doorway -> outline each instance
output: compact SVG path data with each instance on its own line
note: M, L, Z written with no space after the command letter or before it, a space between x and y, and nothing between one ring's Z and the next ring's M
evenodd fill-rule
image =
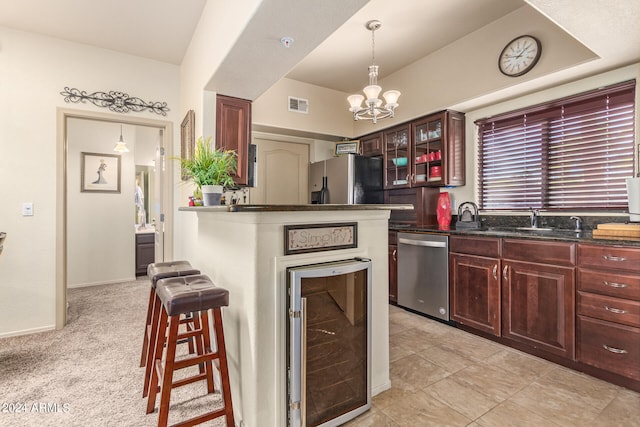
M154 134L157 147L150 147L148 165L154 165L155 175L166 176L155 181L172 182L172 168L164 166L164 160L172 155L172 122L74 110L58 109L57 209L56 232L57 236L56 279L56 328L62 328L66 322L66 291L72 280L77 281L80 276L85 283L107 283L111 280L94 279L100 276L100 270L110 269L127 263L125 270L121 269L119 274L126 279L134 277L135 237L135 162L133 158L135 135ZM120 170L117 177L120 181L117 190L107 193L86 191L79 183L83 165L82 160L88 153L103 154L108 160L117 158L107 156L117 154L112 150L120 133L120 124L132 145L128 147L130 151L118 157ZM157 240L167 247L157 252L166 256L171 256L172 232L172 220L171 216L172 196L171 187L166 185L158 188L159 194L152 204L149 215L154 216L153 208L157 207L158 214L163 213L163 218L158 217L157 222L160 236ZM94 139L107 141L93 146L89 141L75 146L70 140L78 123L82 123L90 130L94 125L97 132L108 132L107 136L96 133ZM80 249L83 260L78 268L70 269L70 260ZM110 253L120 254L120 259L106 259L102 262L102 255ZM164 154L159 163L153 163L157 151ZM106 251L97 250L101 245L107 245ZM117 131L114 137L110 135L116 127ZM81 245L75 244L79 238L83 241ZM83 210L82 205L92 207ZM110 234L121 237L111 238ZM131 274L122 272L129 269Z
M255 136L252 141L257 147L258 162L257 183L256 187L250 189L250 195L251 203L258 204L308 204L308 176L309 154L309 144L270 139L266 137Z

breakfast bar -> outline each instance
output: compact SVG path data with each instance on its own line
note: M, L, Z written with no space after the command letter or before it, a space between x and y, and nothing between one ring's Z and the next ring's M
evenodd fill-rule
M389 388L388 291L388 221L391 210L413 209L411 205L237 205L214 207L185 207L179 209L178 220L183 229L185 245L180 255L210 277L216 285L229 290L229 306L223 310L224 325L234 410L237 422L246 427L287 425L288 410L287 369L287 326L288 318L286 282L287 268L352 259L371 261L370 308L371 349L369 394L375 395ZM298 241L290 240L291 230L297 231Z

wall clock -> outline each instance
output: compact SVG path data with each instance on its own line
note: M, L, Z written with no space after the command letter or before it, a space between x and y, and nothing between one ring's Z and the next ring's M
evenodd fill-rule
M523 75L531 70L536 64L540 58L542 46L538 39L529 35L523 35L515 38L506 45L500 54L498 61L499 68L502 73L511 77L515 77Z

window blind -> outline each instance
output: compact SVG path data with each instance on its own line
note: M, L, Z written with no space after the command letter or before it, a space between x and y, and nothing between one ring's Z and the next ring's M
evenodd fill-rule
M479 202L481 209L505 209L516 210L532 208L543 209L627 209L626 179L634 174L635 80L476 121L478 128L478 167Z

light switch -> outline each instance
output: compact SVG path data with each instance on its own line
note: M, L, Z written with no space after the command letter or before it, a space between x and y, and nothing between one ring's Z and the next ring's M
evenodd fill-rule
M23 203L22 206L22 215L25 216L33 216L33 203L29 202L27 203Z

